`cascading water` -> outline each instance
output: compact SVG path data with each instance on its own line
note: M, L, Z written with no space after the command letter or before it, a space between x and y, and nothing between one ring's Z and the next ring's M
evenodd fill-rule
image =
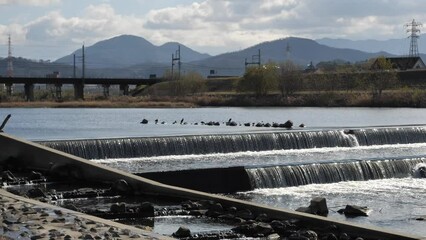
M125 158L172 155L204 154L215 153L243 152L248 151L261 151L285 149L300 149L330 147L353 147L359 145L354 137L339 130L331 130L329 131L308 131L294 132L262 133L217 135L188 136L168 137L137 138L117 139L72 140L60 141L38 142L49 147L75 155L88 159L119 158Z
M407 128L389 128L367 129L358 129L352 132L361 146L383 145L390 144L400 144L417 143L426 142L426 128L420 127L411 127Z
M394 144L398 144L421 143L426 142L426 129L422 127L409 127L405 128L389 128L367 129L359 129L347 131L339 130L284 132L233 134L190 136L155 137L143 138L105 139L53 141L38 142L49 147L88 159L121 158L130 158L156 156L222 153L254 151L262 151L288 149L301 149L331 147L349 147Z
M364 160L347 162L317 163L312 164L292 165L267 167L253 168L246 169L250 179L253 188L274 188L314 184L331 183L345 181L361 181L377 179L408 177L412 172L414 167L417 164L426 162L426 158L411 158L409 159L373 160Z

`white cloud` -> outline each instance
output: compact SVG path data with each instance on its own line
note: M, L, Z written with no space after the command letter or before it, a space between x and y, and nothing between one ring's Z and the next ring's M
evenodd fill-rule
M426 4L426 0L419 0L415 3L396 0L285 0L194 0L194 2L185 4L180 3L174 6L152 9L143 15L139 13L141 9L127 10L124 14L114 7L113 1L102 1L98 4L87 4L85 8L71 14L64 9L52 10L44 15L25 23L5 25L0 25L0 33L13 32L14 38L18 41L39 42L45 44L60 45L65 44L64 50L75 49L84 42L89 45L101 40L122 34L132 34L141 36L158 45L171 41L177 41L202 52L206 49L215 49L215 53L237 50L262 42L289 36L294 36L311 38L332 37L341 37L353 39L366 39L401 38L406 36L403 25L413 18L420 21L425 21L421 6ZM60 0L0 0L0 4L23 4L46 5L60 2ZM70 52L57 53L59 57Z
M83 42L91 44L98 40L120 34L134 34L137 27L143 25L141 20L131 16L128 17L116 14L113 8L107 4L103 4L99 5L89 5L85 10L83 16L67 18L57 11L54 11L27 24L26 27L28 30L26 38L32 41L40 41L44 39L78 41L80 45Z
M59 0L0 0L0 5L20 5L39 6L45 6L59 3L61 1Z

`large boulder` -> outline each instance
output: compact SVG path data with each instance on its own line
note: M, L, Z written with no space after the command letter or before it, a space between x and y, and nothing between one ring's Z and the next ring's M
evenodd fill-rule
M329 211L326 203L326 199L321 197L316 197L312 199L309 206L307 207L300 207L295 211L301 212L318 215L325 216L327 216Z
M284 123L279 125L279 127L284 128L291 129L293 126L293 122L290 120L289 120Z
M347 206L343 209L338 210L338 213L345 214L345 216L351 217L364 216L368 216L368 211L370 210L366 207L353 205L345 205Z
M321 197L316 197L312 199L311 200L310 205L309 207L311 211L312 214L315 214L323 216L327 216L329 212L326 201L326 199Z
M424 163L420 163L416 165L413 169L413 170L412 174L414 178L426 178L426 164Z

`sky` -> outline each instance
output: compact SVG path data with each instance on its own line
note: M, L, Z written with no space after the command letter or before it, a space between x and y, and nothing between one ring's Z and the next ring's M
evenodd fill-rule
M178 42L199 52L214 55L243 49L259 43L289 37L300 37L314 39L327 38L342 38L356 40L373 39L382 40L408 37L404 25L414 19L419 22L426 21L426 0L401 1L397 0L191 0L0 0L0 58L8 57L8 35L12 40L12 56L36 59L53 60L72 53L83 45L88 46L100 41L124 34L129 34L142 37L156 45L161 45L167 42Z

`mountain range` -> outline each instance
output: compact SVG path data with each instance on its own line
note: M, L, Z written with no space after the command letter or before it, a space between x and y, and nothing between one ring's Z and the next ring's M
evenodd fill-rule
M408 48L407 39L396 39L385 41L370 40L356 41L341 39L322 39L314 40L303 38L290 37L261 43L239 51L225 53L214 56L197 52L184 45L177 42L172 42L157 46L141 37L129 35L123 35L101 41L85 48L84 53L85 57L86 75L92 77L140 77L145 78L153 75L160 76L171 69L172 53L176 57L178 48L180 48L181 72L196 71L206 76L212 73L222 76L241 76L244 72L246 62L256 62L259 51L261 63L274 62L281 62L289 60L301 65L306 65L312 62L314 65L320 62L337 60L351 62L364 61L382 55L387 56L404 55L398 53L398 49ZM80 74L82 63L82 48L51 63L38 63L36 67L32 64L23 64L22 68L25 72L25 76L32 75L43 76L54 71L60 71L62 77L72 77L73 71L74 54L76 58L77 78ZM2 59L0 63L0 69L6 69L6 60ZM38 69L36 71L26 68L27 65ZM423 45L419 40L419 50ZM19 72L15 72L15 76L19 76ZM174 66L177 70L177 61ZM0 75L6 74L0 71Z
M396 55L407 55L409 51L410 41L409 37L401 39L377 40L372 39L368 40L361 40L337 39L328 38L316 39L315 41L321 44L337 48L345 48L358 50L366 52L374 52L381 51ZM426 34L421 34L418 39L418 47L420 52L426 52Z
M155 46L144 38L130 35L122 35L110 39L101 41L89 47L85 48L86 63L88 68L121 68L143 63L163 63L170 62L173 54L178 50L178 46L180 46L180 55L185 57L182 60L190 62L210 57L210 55L199 53L181 44L170 42L159 46ZM55 61L57 63L72 64L74 55L80 58L82 57L82 49L78 49L74 53L61 58Z
M363 61L381 55L391 55L385 52L364 52L359 50L346 48L339 48L325 45L309 39L290 37L261 43L245 49L238 51L221 54L215 56L199 53L179 43L169 43L159 46L155 46L144 38L130 35L122 35L110 39L99 42L85 49L85 56L86 68L92 70L88 71L97 77L105 77L104 75L111 77L115 77L118 75L129 77L134 77L138 76L146 77L153 74L160 76L167 70L171 70L171 63L172 53L176 58L176 51L180 45L181 67L181 71L197 71L204 75L208 75L212 72L220 76L228 75L237 76L243 74L245 67L245 62L255 62L252 58L256 58L260 50L261 63L271 62L282 62L289 59L300 65L306 65L312 62L315 64L322 61L326 61L341 60L350 62ZM78 49L73 53L59 59L54 63L61 64L72 64L73 60L73 55L78 56L78 60L81 61L82 49Z

